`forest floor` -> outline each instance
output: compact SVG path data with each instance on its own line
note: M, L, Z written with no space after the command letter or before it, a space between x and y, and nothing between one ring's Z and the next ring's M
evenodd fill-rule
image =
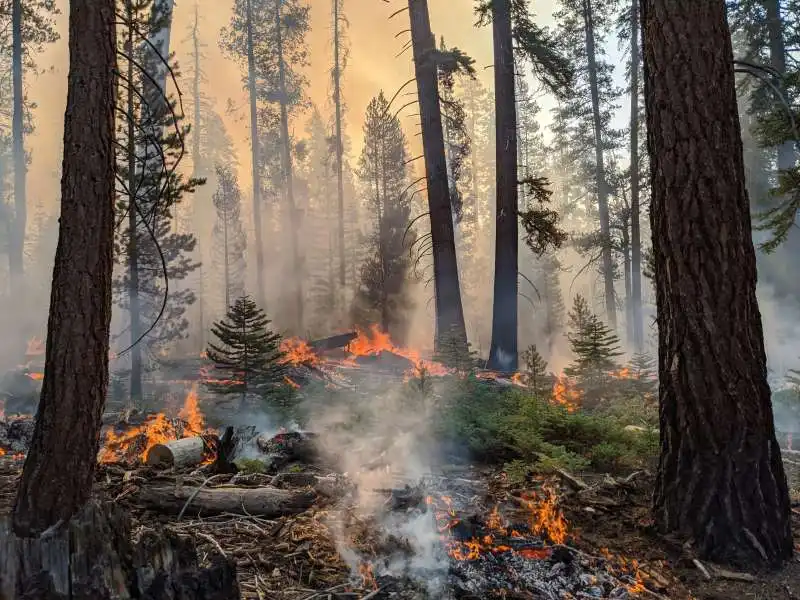
M222 553L236 561L244 599L273 600L420 598L502 598L511 599L616 597L621 598L668 598L678 600L800 600L800 558L796 558L781 571L754 576L722 570L703 562L699 568L687 549L654 533L650 519L650 499L653 483L651 474L643 472L629 479L588 474L572 479L561 477L551 481L567 530L562 545L577 557L608 557L608 569L627 591L596 595L592 591L563 596L497 589L471 595L462 590L444 590L440 596L409 588L398 592L399 580L380 575L378 565L386 544L402 544L398 539L379 535L375 517L361 515L337 502L323 502L302 513L269 520L247 515L227 514L204 518L187 511L183 519L145 509L136 502L137 486L146 485L153 472L144 467L131 470L115 465L99 465L96 481L96 496L127 506L140 528L166 527L196 540L201 560L209 554ZM502 506L506 500L520 497L523 486L510 484L503 473L489 469L462 468L457 481L474 482L483 490L484 500L470 500L475 507ZM0 515L10 512L23 461L3 456L0 460ZM795 537L800 536L800 511L794 509L792 514ZM500 562L490 554L488 568L508 569L510 564ZM353 563L354 555L375 557L375 562L363 562L356 568ZM343 547L341 532L347 530L351 548ZM192 484L192 474L180 476L181 484ZM459 556L462 566L470 561Z

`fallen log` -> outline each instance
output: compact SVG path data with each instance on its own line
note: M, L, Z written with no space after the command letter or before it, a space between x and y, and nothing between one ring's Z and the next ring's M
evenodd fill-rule
M207 489L201 487L162 485L148 485L141 488L138 494L138 500L148 506L165 512L209 515L224 513L246 514L270 518L299 513L312 506L317 496L314 492L282 490L270 487L255 488L223 487Z
M153 446L148 453L146 460L146 464L160 468L169 468L173 467L177 468L196 465L202 462L204 457L205 445L204 441L202 437L196 436L174 440Z
M320 351L331 350L345 347L358 336L356 332L348 332L350 333L340 334L308 342L308 346L315 351Z
M147 598L151 600L238 600L240 596L234 563L223 556L212 556L210 568L200 568L194 542L167 529L143 531L137 542L133 542L131 520L117 505L91 502L66 524L52 528L39 537L22 539L13 534L9 517L0 519L0 600L94 600L100 598Z

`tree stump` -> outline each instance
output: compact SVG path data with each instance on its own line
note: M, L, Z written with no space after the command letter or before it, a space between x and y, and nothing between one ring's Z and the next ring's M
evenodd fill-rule
M175 440L153 446L148 453L146 460L148 465L163 468L191 466L199 464L204 459L205 443L202 437L197 436Z
M134 542L131 533L131 523L127 514L117 506L92 501L77 515L67 523L47 531L38 538L19 538L13 533L10 517L0 518L0 600L121 600L136 599L159 600L238 600L240 596L234 563L223 557L214 557L209 568L199 568L194 541L164 529L143 531Z

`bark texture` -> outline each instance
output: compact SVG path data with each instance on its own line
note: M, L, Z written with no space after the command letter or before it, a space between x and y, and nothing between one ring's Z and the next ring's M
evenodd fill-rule
M518 200L517 125L514 59L512 39L511 0L493 0L492 9L496 120L496 221L493 313L489 368L504 372L516 372L518 367Z
M790 503L780 450L775 436L760 315L755 294L756 270L735 91L732 49L723 0L642 0L646 105L652 184L651 221L654 241L659 340L661 454L654 498L654 519L661 530L693 539L702 558L749 567L778 564L791 557Z
M138 498L143 504L156 508L160 511L178 513L185 510L187 515L205 515L225 513L253 515L271 518L300 513L312 506L316 498L316 494L309 491L295 491L266 487L251 488L223 487L208 489L193 487L154 485L147 485L140 490Z
M90 495L99 442L102 415L108 381L109 328L111 316L115 186L114 165L116 38L114 0L71 0L69 18L69 41L70 63L64 131L64 158L62 166L60 231L55 260L48 325L44 379L31 448L28 453L14 509L14 528L19 535L28 536L41 532L61 520L66 521L85 503Z
M467 341L460 287L454 233L438 87L437 68L434 58L436 49L434 36L431 30L427 0L408 0L412 44L421 121L423 146L426 174L434 274L436 318L436 349L441 346L442 337L452 337L452 344L467 353Z

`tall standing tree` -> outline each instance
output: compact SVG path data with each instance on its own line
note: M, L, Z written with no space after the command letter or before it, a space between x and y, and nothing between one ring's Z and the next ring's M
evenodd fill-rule
M654 516L659 530L692 538L701 558L750 566L777 565L790 558L793 550L788 489L780 449L775 435L761 321L756 296L756 268L744 174L741 135L737 109L732 50L724 0L646 0L641 3L647 124L652 188L651 216L659 331L659 391L661 452L654 498Z
M335 111L335 136L334 140L336 160L337 192L337 218L338 262L339 286L344 290L346 283L345 213L344 200L344 171L343 110L343 104L341 90L342 74L346 64L347 52L343 44L343 30L347 22L343 14L343 0L332 0L333 6L332 16L334 60L332 72L333 86L333 99Z
M641 259L642 253L640 220L641 214L640 202L641 197L639 153L640 93L639 77L640 73L639 24L639 0L631 0L630 19L630 96L631 100L630 117L630 193L631 273L631 281L632 325L632 334L635 350L642 352L644 339L643 332L642 299L642 266Z
M242 228L241 215L241 194L236 177L229 165L217 165L216 172L217 190L212 198L217 215L213 230L215 263L222 276L223 306L227 309L235 299L244 295L244 289L246 237Z
M9 263L12 276L18 279L23 275L23 256L27 215L26 178L26 161L23 134L23 100L22 57L23 48L22 31L22 0L12 0L12 59L13 105L12 136L13 140L15 217L12 232L12 237L9 255Z
M407 234L411 209L407 191L408 187L407 164L408 160L407 143L398 118L391 114L387 100L382 92L368 104L363 130L365 142L360 161L360 176L365 189L366 202L374 219L374 228L368 239L369 255L362 267L362 277L355 301L354 312L364 318L357 319L363 327L378 321L382 330L392 335L392 339L400 343L406 338L409 322L409 310L412 306L409 294L409 275L410 267L409 248L414 242L414 234Z
M48 326L44 379L33 437L14 505L13 524L17 536L34 536L69 518L87 501L91 493L108 378L109 332L111 318L115 191L116 23L115 0L71 0L69 15L69 81L64 131L64 155L61 185L61 219L55 261Z
M438 84L439 65L443 56L436 48L434 35L431 30L427 0L408 0L411 39L421 120L422 137L427 186L428 208L432 250L436 322L435 347L441 345L442 337L453 337L449 345L455 345L459 353L468 354L468 348L461 295L447 167Z

